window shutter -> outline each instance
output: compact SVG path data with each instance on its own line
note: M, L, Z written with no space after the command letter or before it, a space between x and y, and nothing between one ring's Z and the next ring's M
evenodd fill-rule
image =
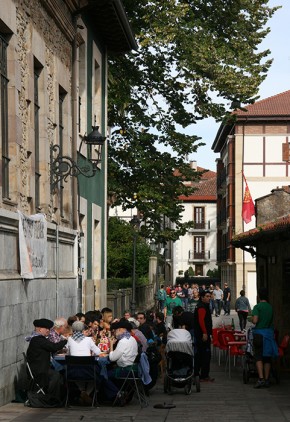
M287 143L283 143L282 146L282 160L285 161L289 161L289 144Z

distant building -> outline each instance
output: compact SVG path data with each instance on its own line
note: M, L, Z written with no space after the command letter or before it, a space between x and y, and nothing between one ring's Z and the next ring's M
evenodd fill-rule
M253 200L266 194L277 186L287 185L289 181L290 109L290 90L257 102L246 107L246 110L240 110L233 112L237 120L221 124L212 147L215 152L220 154L217 164L217 259L221 272L222 283L228 282L233 291L233 295L237 296L242 288L246 290L246 294L249 298L252 305L256 303L256 265L255 260L249 253L239 249L235 249L231 243L233 236L255 227L255 216L249 224L245 224L242 219L242 205L245 188L242 171L246 178Z
M182 217L182 222L193 221L195 225L185 235L180 237L173 245L173 282L177 276L183 276L190 266L192 267L195 276L206 276L208 271L216 269L216 204L217 200L216 191L216 173L207 169L201 177L200 181L192 184L197 188L193 194L187 197L182 195L179 199L183 202L184 210ZM189 163L196 171L204 171L205 169L197 166L196 160Z
M269 292L269 299L274 308L274 327L279 330L279 334L281 338L290 331L290 292L289 288L290 272L290 189L288 185L281 188L274 188L269 195L256 199L257 220L256 227L233 237L232 244L237 248L250 252L256 259L257 283L257 287L267 287Z

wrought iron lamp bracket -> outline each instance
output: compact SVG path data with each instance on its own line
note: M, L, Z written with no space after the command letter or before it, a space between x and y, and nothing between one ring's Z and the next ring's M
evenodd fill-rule
M50 181L51 191L54 191L58 183L62 181L67 182L67 178L70 176L78 177L80 174L88 178L92 177L96 174L97 168L94 163L88 160L85 166L79 166L72 158L68 156L64 156L60 154L60 145L50 145Z

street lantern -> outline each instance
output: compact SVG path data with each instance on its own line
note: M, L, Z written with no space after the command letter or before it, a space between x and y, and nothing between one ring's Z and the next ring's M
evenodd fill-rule
M132 291L131 310L131 314L134 315L136 310L136 249L138 232L140 227L140 222L141 222L137 215L134 215L131 221L130 220L130 224L133 229L133 259L132 280Z
M93 177L98 169L98 164L101 163L102 155L102 148L106 139L99 131L99 126L93 126L90 134L83 136L79 149L79 153L80 153L83 142L89 147L88 159L86 160L86 164L81 167L69 156L62 155L61 147L55 144L50 146L50 182L51 192L53 192L58 183L63 180L65 181L70 176L78 177L80 174L88 178ZM94 146L94 153L92 150Z

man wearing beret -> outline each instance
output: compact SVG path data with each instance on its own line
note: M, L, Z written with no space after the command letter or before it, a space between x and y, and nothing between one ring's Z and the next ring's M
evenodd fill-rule
M115 337L111 337L110 342L110 346L109 361L113 363L112 367L108 367L108 379L104 381L102 391L107 399L110 401L114 401L119 392L119 387L114 383L116 382L115 375L117 366L124 369L124 373L120 369L120 375L128 375L126 368L133 364L138 354L138 347L137 342L134 337L132 337L130 333L132 326L129 321L122 319L118 322L112 323L111 329L115 331ZM115 343L116 347L114 348Z
M44 318L33 321L33 324L35 328L31 336L25 338L29 343L27 351L27 359L36 382L48 393L52 396L60 400L61 398L61 393L60 389L61 385L61 378L59 373L51 369L50 364L51 353L55 353L63 348L67 342L67 340L63 340L56 343L49 341L47 337L49 334L50 330L53 326L53 322Z

